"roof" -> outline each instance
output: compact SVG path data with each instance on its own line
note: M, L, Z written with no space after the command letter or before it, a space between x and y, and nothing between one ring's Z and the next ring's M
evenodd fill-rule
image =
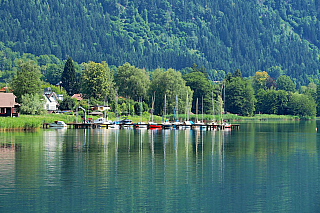
M4 87L0 89L0 92L12 91L14 90L9 90L9 88L8 87Z
M83 100L82 95L83 94L75 94L71 97L74 98L75 98L79 101Z
M0 107L9 107L11 108L17 105L19 105L19 104L15 102L16 96L12 93L0 93Z
M52 97L53 96L54 97L56 102L57 102L58 98L56 93L54 92L49 92L42 94L51 102L53 101L49 99Z
M90 112L89 115L103 115L103 113L94 111L95 112Z

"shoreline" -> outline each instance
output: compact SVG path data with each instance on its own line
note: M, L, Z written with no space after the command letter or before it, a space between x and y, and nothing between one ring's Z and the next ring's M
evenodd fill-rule
M32 131L37 130L42 128L43 123L51 123L57 120L63 121L67 123L71 123L76 121L76 116L72 115L54 114L50 114L46 115L22 115L19 117L11 118L13 117L0 117L0 132L5 131ZM229 114L225 114L223 120L230 122L255 121L261 122L276 121L288 121L311 120L316 120L320 118L306 118L297 116L287 115L277 115L257 114L252 117L246 117L237 115ZM141 122L141 117L137 115L128 117L134 123ZM212 121L213 117L212 115L203 115L203 120L209 122L207 121ZM155 122L161 123L161 116L156 116ZM179 120L184 120L185 115L183 114L177 116ZM190 120L196 121L196 115L190 115ZM144 122L148 122L149 116L144 116L142 120ZM173 120L173 114L166 117L171 121ZM215 116L215 120L221 120L221 116ZM198 120L202 120L202 115L198 115Z

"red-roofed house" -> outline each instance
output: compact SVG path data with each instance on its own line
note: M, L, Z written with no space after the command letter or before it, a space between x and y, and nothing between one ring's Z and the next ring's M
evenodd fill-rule
M82 101L83 100L82 95L83 94L75 94L71 97L74 98L78 99L76 100L78 101Z
M5 93L9 91L11 92L13 91L8 89L10 88L6 87L4 87L0 89L0 93Z
M0 93L0 117L18 117L19 115L19 110L20 104L16 103L16 96L12 93Z

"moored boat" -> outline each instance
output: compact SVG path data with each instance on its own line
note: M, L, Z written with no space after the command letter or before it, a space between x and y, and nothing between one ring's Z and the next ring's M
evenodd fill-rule
M162 127L162 125L154 122L149 122L148 124L148 128L151 129L161 129Z
M67 124L65 122L61 121L54 121L53 123L49 124L49 127L56 128L54 127L62 128L67 127Z

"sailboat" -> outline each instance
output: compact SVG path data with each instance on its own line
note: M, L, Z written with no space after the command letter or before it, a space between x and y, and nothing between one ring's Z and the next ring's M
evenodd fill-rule
M205 126L205 124L204 124L202 119L201 123L198 119L198 99L197 97L196 106L196 121L194 125L194 128L197 129L203 129ZM203 101L202 100L202 105L203 105ZM202 107L202 112L203 110L203 106ZM203 111L202 114L203 116Z
M213 117L212 122L208 125L213 125L215 127L218 125L215 121L215 111L214 107L215 109L214 105L214 101L215 101L213 97L213 90L212 93L212 103Z
M224 110L222 120L223 121L222 124L224 127L225 128L231 128L232 125L226 122L225 122L224 118L225 110L225 85L224 87Z
M189 102L188 97L188 93L187 91L186 104L186 116L185 120L183 124L185 129L190 128L192 127L190 126L194 123L193 122L189 120Z
M179 126L183 123L179 122L178 115L179 117L178 110L178 101L177 96L176 94L175 106L174 110L173 125L174 128L179 128ZM177 115L177 119L176 117Z
M140 129L146 129L147 127L147 125L143 122L142 121L142 99L141 97L140 108L140 123L139 121L136 127Z
M117 118L118 114L118 96L116 96L116 107L115 114L115 118ZM111 125L109 125L109 128L114 129L119 129L119 125L115 122Z
M157 123L153 122L154 105L155 101L155 92L154 95L152 98L152 102L151 117L151 121L148 122L148 128L151 129L160 129L163 127Z
M165 93L164 106L163 113L163 117L162 128L165 129L171 129L173 127L172 124L172 122L171 124L167 118L166 120L166 108L167 110L166 105L166 95Z

